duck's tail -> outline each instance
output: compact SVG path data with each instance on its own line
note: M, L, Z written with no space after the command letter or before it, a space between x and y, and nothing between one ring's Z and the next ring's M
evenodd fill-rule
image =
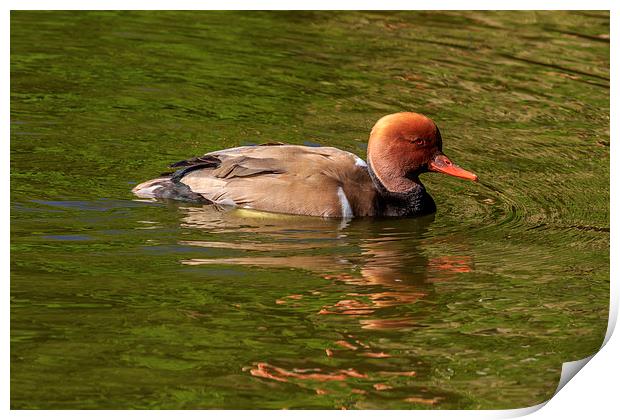
M141 183L132 189L132 193L141 198L150 198L169 199L186 201L200 203L210 203L210 201L206 199L201 195L193 192L187 185L175 179L174 179L172 175L154 179Z

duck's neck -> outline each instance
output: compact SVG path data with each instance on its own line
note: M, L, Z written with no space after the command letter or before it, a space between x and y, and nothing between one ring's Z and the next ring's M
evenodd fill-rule
M434 201L418 178L413 179L402 176L391 176L384 174L377 174L374 169L370 157L368 160L368 170L375 187L378 192L378 210L380 216L398 216L402 217L417 216L435 212L436 208Z

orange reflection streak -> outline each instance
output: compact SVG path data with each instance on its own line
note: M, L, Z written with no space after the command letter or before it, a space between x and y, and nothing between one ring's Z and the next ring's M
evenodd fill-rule
M402 319L370 319L360 320L360 323L363 329L378 330L396 329L411 328L416 325L413 320L408 318Z
M434 405L442 400L442 398L441 397L437 397L431 398L430 399L414 396L406 398L405 397L405 401L408 402L420 404L430 405Z
M357 350L358 348L358 347L347 342L343 340L339 340L334 343L342 347L346 348L350 350Z
M373 358L388 358L392 356L388 354L383 352L363 352L365 353L361 353L361 355L366 357Z
M253 376L276 380L282 382L288 382L289 378L303 380L307 380L323 382L330 381L345 381L350 378L367 378L367 375L360 373L353 368L347 369L341 369L334 372L322 373L321 369L301 369L295 368L291 370L287 370L264 362L258 362L255 368L250 369L250 372Z
M453 256L449 255L442 257L432 258L429 262L428 266L430 271L438 271L444 274L449 274L468 273L472 271L472 259L468 256Z
M304 250L325 248L329 246L329 244L313 244L313 245L298 243L266 243L247 241L242 241L237 243L225 242L195 240L187 241L179 241L179 244L207 248L232 249L248 251L267 251L282 250L286 251L293 250Z
M415 377L417 372L413 371L405 371L401 372L395 371L388 371L390 372L384 371L380 371L382 372L378 372L379 375L387 377L401 376L408 377Z
M342 300L329 307L331 309L323 308L318 313L323 315L328 314L332 314L355 315L353 316L370 314L374 312L372 305L363 303L359 301L355 300Z
M251 257L229 258L197 259L182 260L181 263L185 265L236 265L262 267L284 267L309 270L314 270L318 264L330 266L334 264L334 259L330 257L302 256L272 257L253 256Z

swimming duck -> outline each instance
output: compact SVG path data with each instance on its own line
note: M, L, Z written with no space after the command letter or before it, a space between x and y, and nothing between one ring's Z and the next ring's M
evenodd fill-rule
M436 210L435 203L418 178L424 172L437 172L473 181L479 180L476 175L457 166L442 152L442 138L436 124L426 116L411 112L402 112L382 117L373 127L368 141L367 162L352 153L331 147L314 147L268 143L264 145L245 146L212 152L172 164L176 172L139 184L131 191L140 198L159 198L218 204L277 213L340 218L371 216L386 216L409 217L431 213Z

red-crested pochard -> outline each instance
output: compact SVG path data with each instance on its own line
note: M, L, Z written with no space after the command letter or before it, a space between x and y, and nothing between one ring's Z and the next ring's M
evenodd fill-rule
M442 138L439 130L431 118L410 111L383 116L374 126L369 139L367 152L368 164L354 154L331 147L313 147L294 145L272 144L239 147L208 153L202 156L175 163L171 167L180 169L171 174L139 184L132 191L140 198L160 198L219 204L271 212L314 216L348 218L358 216L415 216L434 212L437 207L418 178L421 173L432 171L470 180L477 181L476 175L455 165L442 152Z

